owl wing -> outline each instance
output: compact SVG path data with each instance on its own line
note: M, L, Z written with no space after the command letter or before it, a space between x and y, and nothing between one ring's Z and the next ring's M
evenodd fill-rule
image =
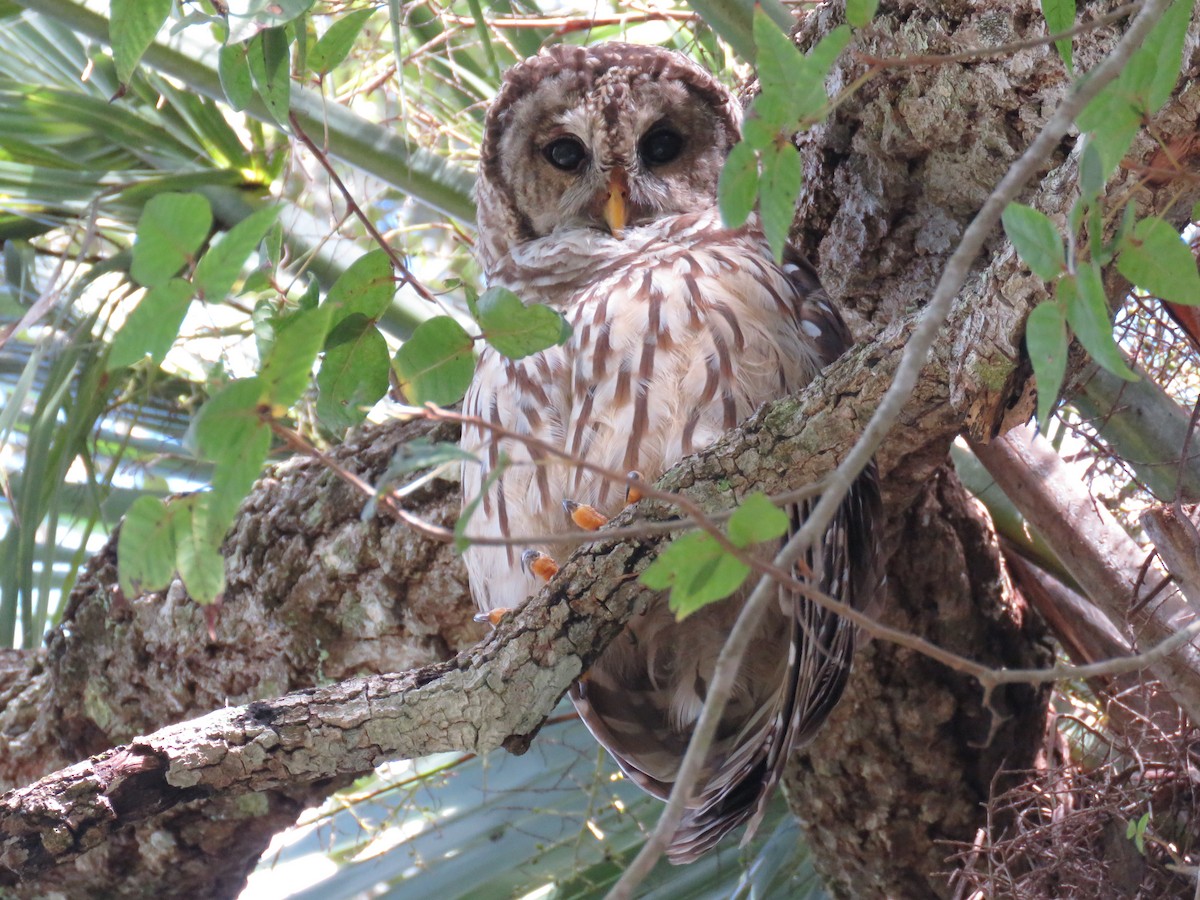
M799 594L780 587L780 603L791 611L789 663L779 702L766 726L746 736L746 743L719 763L679 826L666 853L676 863L694 861L730 831L748 820L743 846L755 833L789 757L814 737L840 699L849 675L856 639L856 626ZM807 559L819 591L859 610L868 604L879 588L878 553L873 534L881 517L881 504L874 462L855 481L821 541ZM791 536L799 529L812 506L807 502L792 508ZM817 552L823 557L821 566L815 567Z

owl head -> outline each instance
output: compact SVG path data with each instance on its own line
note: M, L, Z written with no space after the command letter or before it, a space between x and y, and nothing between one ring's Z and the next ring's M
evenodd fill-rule
M621 43L607 43L589 47L557 45L509 69L486 118L478 184L480 249L485 266L519 244L566 229L594 229L620 238L626 230L668 216L702 210L715 204L719 172L740 131L740 109L734 97L712 75L680 54L659 48Z

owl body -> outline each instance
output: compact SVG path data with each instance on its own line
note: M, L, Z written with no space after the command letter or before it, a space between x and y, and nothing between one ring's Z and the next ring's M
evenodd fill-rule
M616 473L638 471L651 482L684 457L710 444L766 401L800 391L849 344L847 330L807 264L793 254L777 266L753 218L744 228L725 229L716 208L716 178L740 127L736 103L708 74L680 56L654 48L611 43L594 48L556 47L512 69L488 117L479 186L480 254L489 283L510 288L526 302L556 307L574 329L568 342L514 362L485 348L463 412ZM668 852L675 861L694 859L733 827L760 813L789 750L812 734L841 693L853 647L853 630L811 602L781 589L744 661L691 807ZM631 621L570 694L586 724L634 781L661 798L669 793L704 700L718 654L746 598L744 592L677 622L661 596ZM474 544L465 555L475 601L484 610L517 606L541 585L521 567L521 552L532 547L564 560L571 550L552 538L569 526L561 504L569 498L614 515L623 503L624 485L533 445L468 424L461 445L483 463L463 466L464 501L483 495L469 532L523 540L507 546ZM808 559L822 588L854 603L864 599L873 578L872 557L862 537L878 501L872 478L850 497L821 550ZM503 456L510 464L489 483Z
M574 330L566 344L514 362L487 348L482 355L464 410L518 433L531 435L614 472L637 471L652 481L686 455L707 446L768 399L793 393L809 382L820 367L794 305L787 303L793 292L784 273L762 253L761 238L749 230L722 231L715 209L631 229L621 241L594 231L579 234L576 241L544 238L513 254L496 269L490 283L519 290L523 300L558 307ZM608 512L617 512L625 486L515 441L492 442L485 430L467 425L463 443L480 451L490 471L503 451L513 465L496 488L483 497L484 520L496 535L549 535L568 525L560 504L566 497ZM533 579L520 570L521 547L478 547L466 556L472 569L515 570L502 584L480 577L475 597L486 608L512 606L537 588ZM465 468L464 496L476 497L486 473L477 466ZM543 542L528 545L564 559L566 548Z

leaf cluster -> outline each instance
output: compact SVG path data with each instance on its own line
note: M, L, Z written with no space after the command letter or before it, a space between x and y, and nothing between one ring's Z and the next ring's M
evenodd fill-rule
M1137 218L1133 204L1128 203L1112 238L1104 240L1108 216L1103 190L1143 123L1167 101L1179 76L1183 41L1192 7L1181 0L1171 6L1119 77L1087 105L1078 124L1086 133L1079 158L1079 194L1069 214L1066 240L1055 223L1035 209L1014 202L1007 208L1001 221L1020 258L1035 275L1049 282L1055 299L1037 305L1026 324L1026 345L1038 384L1038 422L1044 430L1054 409L1066 370L1069 341L1072 334L1102 367L1125 380L1136 380L1113 338L1111 307L1103 285L1102 268L1115 260L1118 271L1138 287L1168 302L1184 305L1200 304L1200 281L1194 257L1178 232L1160 216ZM1051 5L1054 16L1064 15L1062 7ZM1059 48L1069 66L1069 41L1066 52ZM1057 17L1051 25L1071 24Z

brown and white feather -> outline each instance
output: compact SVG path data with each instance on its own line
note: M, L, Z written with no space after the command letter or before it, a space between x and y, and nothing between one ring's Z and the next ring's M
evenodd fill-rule
M567 343L515 362L485 348L463 408L467 414L559 447L611 470L640 472L651 481L687 455L707 446L766 401L800 391L849 345L849 333L807 262L791 253L777 266L754 220L738 230L723 227L714 201L720 166L738 136L739 116L734 98L707 73L682 56L655 48L608 43L594 48L556 47L510 70L487 119L479 188L480 254L489 282L560 310L574 329ZM789 753L810 738L840 697L853 651L855 632L840 619L793 592L781 589L779 603L763 621L721 723L702 782L668 853L676 861L693 860L743 820L758 819ZM627 626L570 694L586 723L631 779L660 798L669 793L707 691L716 659L746 597L740 594L677 622L661 596ZM469 502L504 455L511 463L484 495L470 531L491 536L548 535L533 547L562 559L570 550L551 539L566 526L560 502L567 497L614 513L620 506L624 486L482 428L467 426L461 444L483 462L463 466L463 494ZM811 562L821 590L861 608L876 588L876 549L871 533L879 502L873 471L863 475ZM523 546L474 546L465 553L474 597L483 610L518 605L539 586L519 565ZM603 227L596 201L615 166L628 170L628 226L618 238ZM680 158L660 167L645 166L637 154L643 134L667 122L684 136ZM542 159L547 139L572 134L589 150L588 165L576 173L560 173ZM792 510L797 528L806 510Z

